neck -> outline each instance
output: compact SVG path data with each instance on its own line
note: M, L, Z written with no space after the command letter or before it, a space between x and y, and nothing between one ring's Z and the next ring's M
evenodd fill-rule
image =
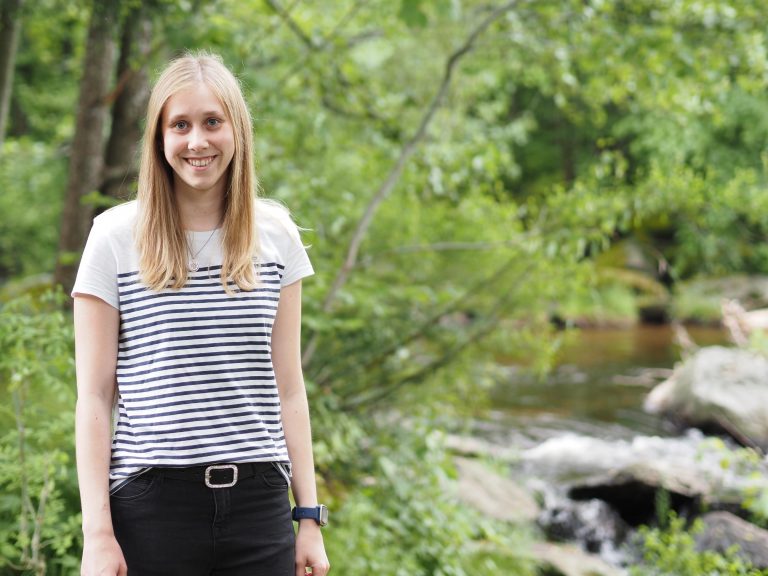
M223 197L219 194L203 194L189 195L181 193L177 190L176 198L184 230L197 231L204 231L213 230L221 224L223 218L224 208L224 204Z

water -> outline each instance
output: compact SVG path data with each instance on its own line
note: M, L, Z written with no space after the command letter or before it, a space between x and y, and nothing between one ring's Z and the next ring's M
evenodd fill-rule
M612 565L625 566L633 561L635 550L622 544L633 530L627 523L631 510L622 510L594 497L577 502L568 495L568 488L580 476L590 478L622 466L645 464L646 468L655 463L665 470L682 465L692 486L704 474L723 489L741 486L745 480L722 469L719 452L706 448L706 440L700 432L691 431L682 435L661 418L647 414L642 409L643 401L652 387L670 375L681 356L671 326L640 325L627 329L585 329L569 337L559 355L555 369L541 380L520 367L506 365L505 375L492 393L493 410L478 424L475 433L494 443L520 451L521 462L511 467L516 478L536 494L544 507L537 524L552 538L578 541L583 549L598 553ZM718 328L694 327L687 329L691 338L699 347L727 343L726 335ZM645 515L630 524L651 521L655 503L653 490L647 490L647 500L631 499Z
M587 432L601 436L626 436L634 433L667 435L674 432L660 419L644 413L642 409L643 400L653 385L669 374L680 357L671 326L639 325L628 329L586 329L570 336L559 354L556 368L542 380L523 370L510 367L508 377L496 387L492 395L495 419L509 426L527 428L541 426ZM727 336L717 327L690 327L688 331L693 341L702 346L725 343Z

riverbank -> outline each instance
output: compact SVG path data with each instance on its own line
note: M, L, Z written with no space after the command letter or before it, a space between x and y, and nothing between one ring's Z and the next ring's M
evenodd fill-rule
M501 511L514 507L531 515L532 504L537 511L533 524L548 541L577 543L581 553L594 552L610 567L593 573L614 574L643 561L644 546L637 542L660 534L658 525L670 529L669 513L674 513L692 522L688 527L699 531L714 555L724 552L723 542L738 544L738 537L724 531L747 534L741 544L749 548L749 541L768 541L768 534L744 519L768 523L768 467L759 453L741 448L732 441L693 430L683 433L666 418L643 411L643 402L653 387L671 374L681 357L670 325L635 325L628 329L584 329L565 339L555 368L542 379L515 365L502 366L492 396L492 410L473 424L473 440L459 435L449 438L461 473L479 476L478 463L491 463L496 475L503 468L502 478L489 478L482 488L488 490L485 509L492 510L494 497ZM727 338L722 329L694 324L689 335L700 345L722 344ZM682 523L676 522L674 538L695 542ZM477 490L467 502L485 500ZM507 501L493 495L498 493L504 485ZM710 562L706 553L695 561ZM727 516L709 516L714 509ZM703 518L701 527L694 523L696 518ZM580 574L564 570L552 573ZM642 530L641 525L658 526Z
M768 277L762 276L735 275L717 278L695 278L675 283L671 288L653 278L648 271L640 272L624 269L611 269L597 274L597 280L591 288L576 292L553 308L550 319L559 327L617 329L627 329L639 324L667 324L673 321L692 326L703 326L716 327L721 325L723 300L737 300L747 309L768 307Z
M459 499L492 518L535 532L538 544L531 549L543 573L570 576L640 574L647 561L649 534L668 533L674 523L675 538L691 538L687 553L703 564L735 545L742 549L743 558L728 551L733 562L754 564L758 568L736 574L763 574L758 570L768 568L768 532L745 519L768 520L768 516L758 514L753 501L768 497L768 463L754 452L694 430L677 437L643 436L625 428L616 438L607 438L617 433L619 426L592 427L591 434L551 428L545 420L533 433L506 428L505 424L476 421L474 436L451 434L445 440L453 455L459 478ZM700 576L699 572L679 571L674 576ZM657 550L665 555L677 553L672 550ZM706 572L726 575L732 572Z

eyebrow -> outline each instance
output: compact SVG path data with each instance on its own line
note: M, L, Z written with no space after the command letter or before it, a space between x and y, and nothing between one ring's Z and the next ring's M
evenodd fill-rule
M202 113L202 116L207 117L215 116L214 117L226 118L225 114L220 110L210 110ZM170 124L174 123L180 120L188 118L190 114L177 114L169 118L167 121Z

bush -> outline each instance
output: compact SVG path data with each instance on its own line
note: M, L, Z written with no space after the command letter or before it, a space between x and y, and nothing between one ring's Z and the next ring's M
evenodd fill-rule
M735 548L730 550L724 555L709 551L697 551L694 536L703 529L703 523L698 519L688 531L685 520L670 512L668 527L663 529L643 527L640 531L643 550L643 562L629 571L634 576L768 576L768 571L755 568L737 556Z
M501 573L524 576L535 574L533 562L525 557L524 551L529 543L527 535L503 523L491 521L458 502L455 493L454 468L437 432L424 430L399 427L386 438L377 438L367 476L360 475L361 482L347 498L335 514L332 529L326 535L326 545L336 573L343 574L375 573L382 576L458 576Z
M17 278L52 271L56 261L56 248L59 237L59 221L66 180L66 158L49 145L21 140L7 142L0 154L0 209L3 217L0 221L0 278Z
M0 574L79 574L80 519L74 459L74 422L75 380L71 321L61 310L62 294L49 294L41 298L22 297L0 308L0 374L3 399L0 414L0 557Z

